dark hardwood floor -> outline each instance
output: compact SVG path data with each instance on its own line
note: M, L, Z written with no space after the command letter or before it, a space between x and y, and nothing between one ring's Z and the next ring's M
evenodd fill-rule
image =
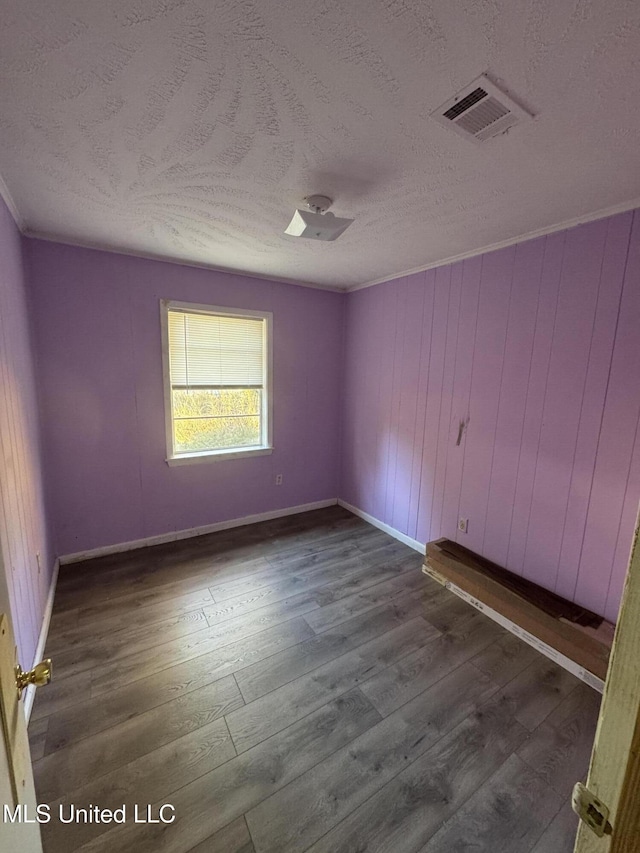
M39 802L51 804L53 819L42 827L46 853L71 853L76 850L115 853L366 853L448 853L465 850L512 853L571 853L577 823L567 802L572 784L586 775L600 696L422 574L421 556L342 509L331 508L87 562L61 569L47 652L54 659L54 682L38 693L29 728ZM59 805L68 818L70 805L111 809L127 805L129 819L125 825L58 822ZM133 806L173 804L177 819L171 824L135 824L131 816Z

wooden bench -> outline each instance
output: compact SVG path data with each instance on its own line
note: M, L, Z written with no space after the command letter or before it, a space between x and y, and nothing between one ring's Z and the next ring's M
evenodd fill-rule
M562 598L525 579L506 570L447 539L440 539L427 544L423 571L550 658L601 692L607 671L614 627L596 614Z

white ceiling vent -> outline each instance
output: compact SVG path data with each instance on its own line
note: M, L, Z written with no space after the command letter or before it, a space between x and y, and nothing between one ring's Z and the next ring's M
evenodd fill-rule
M534 117L509 97L485 76L482 75L430 114L441 124L450 128L467 139L471 138L483 142L490 138L503 133L523 120Z

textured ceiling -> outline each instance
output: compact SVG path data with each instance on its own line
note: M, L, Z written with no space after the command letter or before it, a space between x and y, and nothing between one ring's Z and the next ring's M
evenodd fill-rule
M0 172L19 212L26 233L327 286L346 287L377 280L640 198L640 4L635 0L223 0L56 0L45 2L0 1ZM483 145L460 138L428 117L431 111L485 70L507 87L538 117ZM297 240L282 233L301 198L311 191L334 196L334 213L357 219L336 244Z

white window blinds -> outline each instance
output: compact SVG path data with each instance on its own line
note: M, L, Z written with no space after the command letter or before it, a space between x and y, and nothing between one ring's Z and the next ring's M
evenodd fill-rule
M263 388L265 368L264 320L257 318L231 317L169 309L168 315L169 358L171 387L175 389Z

